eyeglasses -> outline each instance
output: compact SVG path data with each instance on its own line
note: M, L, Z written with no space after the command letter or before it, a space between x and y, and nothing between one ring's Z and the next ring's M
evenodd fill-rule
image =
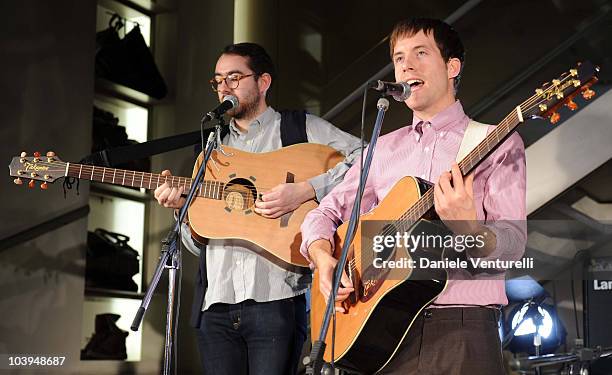
M254 73L245 75L238 73L234 73L226 76L219 76L215 77L209 81L214 92L218 92L218 86L224 81L229 89L234 89L238 88L240 80L249 77L258 75Z

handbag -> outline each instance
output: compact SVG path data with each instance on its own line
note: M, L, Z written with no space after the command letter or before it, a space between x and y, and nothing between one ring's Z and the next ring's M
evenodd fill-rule
M167 95L167 86L156 65L152 55L142 35L138 24L121 39L118 32L121 28L125 27L119 16L115 14L109 22L109 28L96 34L95 76L99 78L103 78L128 87L151 96L157 99L161 99Z
M133 276L139 273L139 253L128 244L129 237L121 234L98 228L93 232L89 231L87 241L88 246L86 260L86 286L92 288L114 289L132 291L138 291L138 286L132 279Z

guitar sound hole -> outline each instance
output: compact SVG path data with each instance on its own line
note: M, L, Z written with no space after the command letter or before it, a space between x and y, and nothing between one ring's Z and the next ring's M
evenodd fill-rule
M238 178L229 181L225 186L223 193L223 197L227 207L231 210L246 211L253 208L257 195L256 187L247 179Z

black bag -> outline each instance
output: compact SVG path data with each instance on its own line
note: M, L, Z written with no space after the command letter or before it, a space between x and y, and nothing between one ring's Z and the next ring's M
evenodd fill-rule
M125 127L118 124L119 119L113 115L113 113L105 111L94 106L93 121L93 127L92 152L95 152L115 147L122 146L129 144L127 132Z
M138 291L138 286L131 278L139 272L139 253L128 245L129 237L118 233L110 232L99 228L92 232L88 232L87 245L88 243L86 270L86 286L93 288L116 289L130 291Z
M131 145L137 143L136 141L129 139L125 127L118 124L119 119L111 113L100 109L94 106L93 121L93 128L92 153L93 153L118 147ZM132 160L125 163L114 165L116 168L139 171L146 172L150 172L151 168L151 162L150 158L140 158L142 159ZM94 161L93 164L100 164L102 161Z
M167 95L167 88L165 82L156 66L152 55L137 25L121 40L117 31L124 26L116 15L111 18L108 29L97 33L96 40L97 45L95 63L95 71L96 77L107 79L144 93L160 100Z

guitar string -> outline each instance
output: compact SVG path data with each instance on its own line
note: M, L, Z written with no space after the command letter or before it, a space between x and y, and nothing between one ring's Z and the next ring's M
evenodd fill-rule
M169 182L172 187L176 187L185 186L188 190L193 182L192 178L177 176L165 176L148 172L132 171L107 167L96 166L77 164L71 163L69 172L74 172L73 168L81 168L81 175L89 175L91 180L101 180L103 183L111 174L106 171L110 169L115 177L119 174L122 178L122 184L112 183L119 185L128 186L125 182L126 178L133 181L132 187L139 187L153 189L152 185L160 186L159 181ZM58 161L46 162L41 160L35 164L49 167L62 166L62 168L48 171L45 172L60 172L64 173L66 164ZM211 180L206 180L202 183L212 189L217 187L213 185L223 182ZM145 178L151 188L143 186ZM135 184L136 180L141 180L140 187ZM261 186L257 186L261 189L270 189L272 188ZM156 183L152 182L157 179ZM472 154L470 153L466 159ZM27 178L27 174L23 176ZM482 146L480 145L475 150Z
M189 188L193 182L193 178L178 176L164 176L155 173L118 169L110 167L95 166L83 164L71 163L69 171L73 171L73 168L83 167L81 175L86 176L90 176L88 179L96 181L100 181L118 185L133 187L140 187L149 189L144 182L151 180L151 189L154 189L153 182L158 176L160 181L164 180L164 182L172 183L171 187L178 187L183 186ZM125 173L126 181L132 180L137 181L143 181L143 186L138 185L134 185L113 183L108 181L110 175L107 171L116 171L116 176L121 176ZM36 162L37 165L53 167L62 167L58 169L53 169L46 171L31 171L43 174L43 172L61 172L63 178L67 163L57 161L49 162L41 161ZM213 180L205 180L204 183L215 184L226 184L225 182ZM261 186L256 186L262 190L269 190L273 187ZM15 177L31 178L27 174ZM174 182L165 179L171 179L174 178ZM69 175L65 177L79 177ZM122 179L122 177L118 177L116 180ZM160 187L163 183L156 186ZM104 176L104 181L101 180ZM93 167L93 174L91 173Z

